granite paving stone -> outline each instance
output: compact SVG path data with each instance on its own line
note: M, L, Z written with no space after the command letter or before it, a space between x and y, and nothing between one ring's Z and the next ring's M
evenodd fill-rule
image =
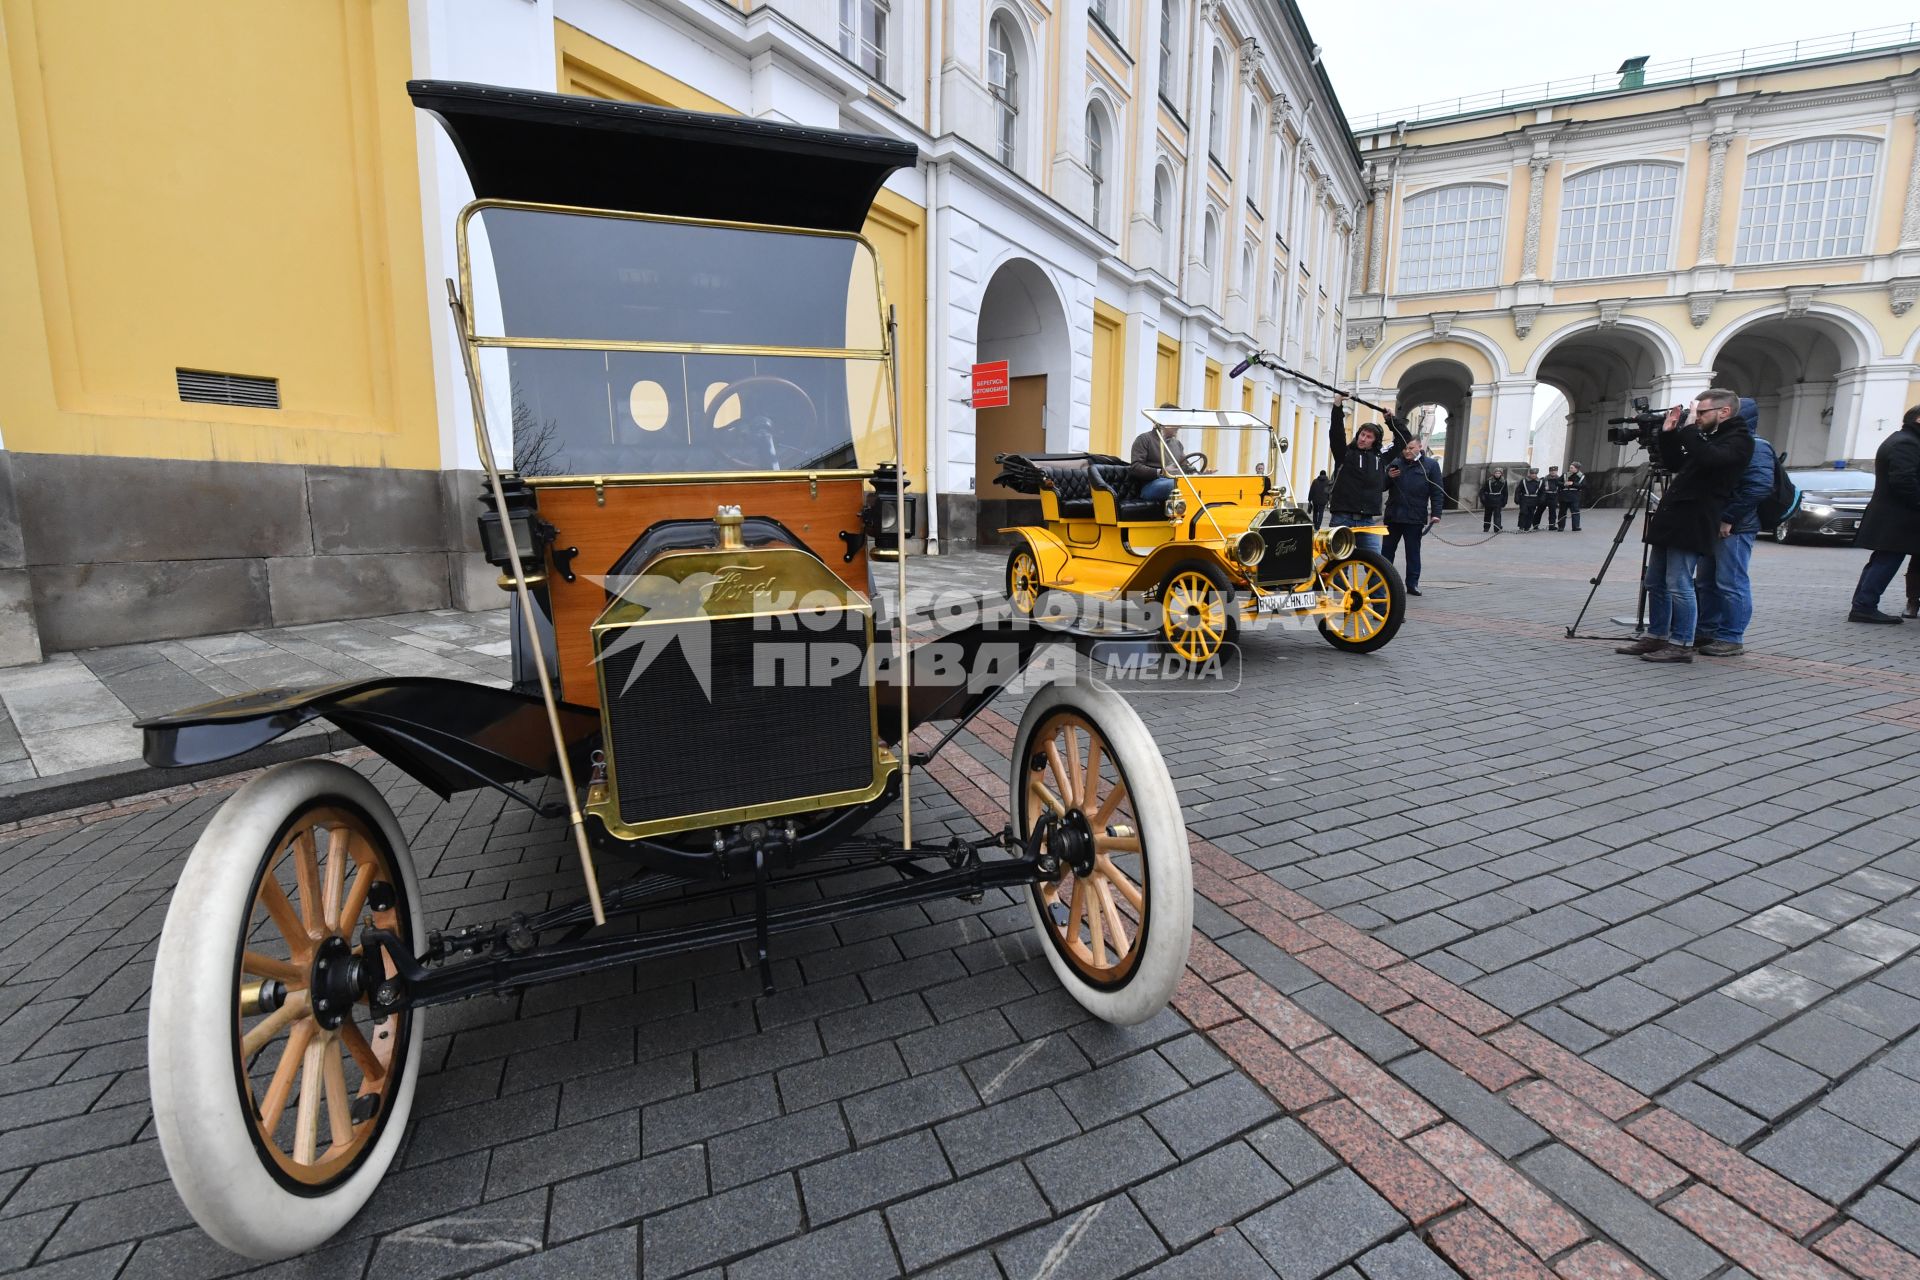
M413 1131L373 1205L331 1246L286 1273L572 1275L887 1275L911 1266L956 1280L1119 1274L1436 1280L1456 1261L1529 1273L1524 1239L1566 1215L1595 1239L1540 1235L1560 1280L1773 1279L1762 1272L1800 1254L1739 1254L1766 1229L1794 1236L1817 1201L1852 1198L1856 1219L1811 1237L1824 1255L1874 1280L1909 1268L1920 1067L1920 831L1903 701L1920 703L1920 682L1810 600L1833 587L1824 548L1757 551L1765 620L1747 661L1592 679L1592 654L1541 620L1584 596L1593 540L1564 539L1432 552L1471 581L1430 591L1380 663L1422 671L1410 715L1351 745L1351 661L1290 634L1254 635L1233 715L1197 721L1185 699L1131 695L1181 785L1199 871L1197 978L1278 993L1249 1020L1219 991L1132 1029L1101 1025L1058 987L1016 894L905 907L775 939L775 996L762 998L748 948L734 946L432 1012ZM144 1038L151 949L180 860L231 784L214 781L163 807L74 815L0 845L0 1266L216 1277L244 1269L180 1216L150 1134ZM194 684L213 697L279 671L504 670L504 615L440 612L98 652L0 676L0 705L59 706L30 690L88 681L135 712ZM411 834L436 926L567 901L575 882L563 827L470 792L444 803L376 758L355 756ZM994 827L1005 745L1025 693L1015 689L955 739L947 779L918 775L916 830L937 841ZM38 713L0 720L0 767L24 767L137 739L119 722L52 728ZM1410 1190L1443 1133L1476 1145L1482 1218ZM988 552L921 562L927 577L996 590L1005 561ZM1547 1129L1513 1105L1546 1081L1584 1106ZM1674 1186L1629 1145L1637 1139L1700 1181ZM1273 1101L1275 1089L1335 1138L1339 1156ZM1291 1067L1248 1050L1271 1029L1285 1041ZM1690 1125L1684 1150L1645 1126ZM1407 783L1357 795L1358 774ZM1435 1227L1434 1246L1392 1204Z

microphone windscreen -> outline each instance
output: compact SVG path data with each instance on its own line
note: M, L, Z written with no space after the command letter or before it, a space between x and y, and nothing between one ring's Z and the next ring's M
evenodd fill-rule
M1232 378L1241 376L1252 362L1250 358L1241 360L1231 371L1228 376Z

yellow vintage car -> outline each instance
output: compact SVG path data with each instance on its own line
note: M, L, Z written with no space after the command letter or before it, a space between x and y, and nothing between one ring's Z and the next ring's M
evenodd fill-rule
M1163 471L1173 480L1171 495L1147 494L1128 460L1095 453L1001 455L997 484L1039 498L1044 524L1003 529L1014 541L1006 569L1006 595L1021 614L1088 616L1114 604L1144 607L1172 651L1189 662L1208 662L1237 639L1239 628L1273 619L1313 619L1330 645L1358 654L1380 649L1396 635L1405 614L1405 586L1393 566L1378 553L1357 547L1353 528L1314 529L1307 512L1275 478L1285 446L1270 424L1243 410L1156 409L1143 415L1153 427L1174 429L1160 437Z

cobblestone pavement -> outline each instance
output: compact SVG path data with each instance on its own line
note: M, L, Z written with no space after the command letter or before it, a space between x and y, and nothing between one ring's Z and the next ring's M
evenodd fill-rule
M1616 519L1591 513L1586 533L1479 540L1461 521L1428 549L1428 581L1399 640L1367 659L1337 654L1310 632L1250 635L1240 690L1134 695L1179 782L1196 858L1196 949L1175 1010L1127 1031L1087 1021L1053 983L1020 905L1007 896L911 908L781 940L771 999L734 948L434 1011L411 1138L368 1210L325 1250L272 1271L281 1275L720 1276L1268 1277L1289 1279L1854 1277L1911 1280L1920 1267L1920 825L1910 801L1920 769L1920 628L1850 627L1841 620L1859 553L1766 545L1755 554L1762 609L1745 658L1656 668L1564 636ZM197 794L146 810L48 825L0 849L0 1269L61 1276L216 1276L245 1269L192 1227L164 1177L146 1101L144 1029L149 957L181 858L221 797ZM411 836L434 926L491 919L577 892L563 832L479 795L444 804L367 759ZM918 781L917 831L931 838L998 826L1011 721L989 713ZM985 555L928 566L932 577L990 584L999 560ZM1588 621L1595 633L1632 600L1623 563Z

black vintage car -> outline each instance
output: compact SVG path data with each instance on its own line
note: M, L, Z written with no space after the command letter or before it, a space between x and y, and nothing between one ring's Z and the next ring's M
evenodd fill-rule
M1827 468L1789 471L1789 475L1801 494L1801 502L1794 514L1768 531L1775 542L1782 543L1801 540L1851 545L1874 489L1875 477L1871 472L1852 469Z
M913 841L912 777L1012 681L1062 652L1061 637L1003 610L938 625L877 618L876 567L907 597L905 552L913 505L900 469L893 340L874 251L856 234L881 183L916 152L894 140L477 85L415 82L410 94L450 132L478 195L456 224L461 281L448 283L488 482L480 535L515 605L511 689L422 677L363 681L239 697L142 722L150 763L187 766L237 755L316 717L329 720L439 795L487 786L551 819L566 819L581 871L581 899L459 930L429 930L404 832L378 790L344 764L306 760L272 769L237 791L203 831L176 885L155 963L148 1044L155 1123L173 1182L201 1226L227 1247L258 1258L292 1255L325 1241L367 1202L395 1154L409 1120L428 1006L716 946L744 947L770 988L769 956L782 934L911 903L1010 889L1025 899L1054 973L1099 1018L1135 1023L1165 1006L1186 964L1192 907L1186 831L1169 771L1137 714L1068 656L1029 699L1010 755L1007 828L978 840ZM898 829L873 825L898 804Z

